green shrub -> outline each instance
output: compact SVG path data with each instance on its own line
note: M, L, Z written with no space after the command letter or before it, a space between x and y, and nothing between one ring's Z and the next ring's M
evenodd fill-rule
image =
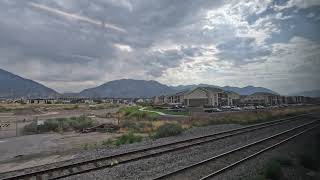
M116 143L114 144L118 146L121 145L126 144L130 144L138 142L141 142L142 141L142 137L140 136L135 135L131 132L127 134L124 134L116 139L114 143Z
M64 110L74 110L79 108L79 105L72 105L74 106L65 107Z
M103 141L102 144L104 146L113 145L114 141L110 138L108 139Z
M273 161L269 161L266 165L264 170L264 174L265 178L273 180L278 180L280 179L282 175L281 166L279 162L272 160Z
M92 127L93 123L91 119L83 116L80 117L64 118L50 119L45 121L43 125L38 126L36 121L33 122L25 126L23 131L27 134L34 133L54 132L69 131L76 130L74 131L79 131L85 128Z
M258 176L252 179L253 180L265 180L267 179L263 176L262 175L258 175Z
M317 170L318 168L317 162L315 158L313 158L311 154L303 154L299 156L299 161L302 166L309 169L313 170Z
M280 156L275 158L274 157L274 161L277 161L280 165L285 166L292 166L293 164L292 160L288 157L282 156Z
M165 124L161 126L156 130L154 137L155 138L161 138L165 137L174 136L181 134L183 132L183 128L178 124Z

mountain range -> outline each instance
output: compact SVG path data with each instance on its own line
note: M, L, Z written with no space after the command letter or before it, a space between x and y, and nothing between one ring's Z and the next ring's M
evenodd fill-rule
M34 81L20 77L4 70L0 69L0 97L5 98L16 97L36 98L53 97L60 96L65 97L69 96L86 97L118 97L127 98L148 97L152 97L157 95L161 95L172 94L184 90L190 90L197 87L209 86L216 87L220 88L227 91L232 91L240 94L241 95L248 95L257 92L267 92L277 94L277 93L269 89L261 87L247 86L242 88L236 87L226 86L222 87L206 84L190 85L168 86L155 81L136 80L130 79L123 79L112 81L106 83L96 87L83 90L79 93L75 93L59 94L54 90Z
M256 92L266 92L275 94L279 94L278 93L269 89L262 87L248 86L240 88L241 87L223 86L223 87L207 84L200 84L196 85L187 85L171 86L171 88L172 88L179 91L184 90L197 88L195 87L206 87L208 86L222 89L226 91L230 91L235 92L241 95L248 95L252 94Z
M5 98L12 97L19 97L34 98L49 97L53 97L59 94L54 90L47 87L34 81L27 79L21 77L4 70L0 69L0 97L7 97Z

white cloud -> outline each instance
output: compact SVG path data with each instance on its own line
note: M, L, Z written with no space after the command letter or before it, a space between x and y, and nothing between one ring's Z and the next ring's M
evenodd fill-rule
M293 8L295 7L300 9L304 9L309 8L313 6L320 6L320 1L318 0L289 0L285 5L279 6L275 6L275 9L279 11L281 11L289 8Z
M131 52L133 51L132 47L128 46L130 45L120 44L114 44L115 47L122 51Z
M308 8L314 6L318 6L320 5L320 1L318 0L290 0L289 2L288 0L287 6L290 7L295 7L293 6L300 8Z
M40 4L39 4L31 2L29 4L33 7L41 10L56 14L67 18L72 19L83 21L94 25L103 27L114 30L119 32L126 33L128 32L124 29L112 24L107 24L109 23L99 21L88 17L82 16L75 14L69 13L53 8Z
M268 6L272 5L272 1L235 1L230 4L226 4L218 9L216 10L208 11L206 16L207 22L203 27L204 28L213 31L218 27L223 26L227 26L235 32L235 36L241 37L245 37L254 38L258 45L263 45L266 39L270 37L272 33L278 33L279 31L278 27L273 23L273 19L275 19L277 15L269 15L263 18L260 18L252 24L247 21L247 17L252 15L256 15L261 13L266 10ZM283 17L280 15L278 15L278 18Z
M319 88L320 78L316 75L320 70L320 61L319 57L320 53L318 50L320 49L320 45L317 43L301 37L296 36L291 39L288 43L277 43L272 45L272 54L268 57L266 61L262 63L257 62L257 63L248 64L243 66L239 69L233 69L239 81L247 82L248 79L252 79L252 84L262 86L266 84L284 94L296 91L300 89L305 89L303 90Z

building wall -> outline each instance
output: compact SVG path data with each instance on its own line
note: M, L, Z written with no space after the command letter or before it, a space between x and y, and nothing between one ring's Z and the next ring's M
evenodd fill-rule
M184 101L187 106L199 106L204 105L209 103L209 99L208 94L207 92L203 90L198 88L186 95L184 97L185 100Z

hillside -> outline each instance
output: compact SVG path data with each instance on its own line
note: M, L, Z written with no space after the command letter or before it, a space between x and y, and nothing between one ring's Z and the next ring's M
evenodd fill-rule
M225 86L220 88L224 89L222 90L228 91L232 91L237 93L241 95L248 95L258 92L265 92L269 93L278 94L278 93L269 89L263 87L247 86L242 88L236 87Z
M0 97L5 98L17 98L24 97L31 98L48 97L52 97L58 94L57 92L41 84L31 80L27 79L21 77L4 70L0 69Z
M204 84L201 84L197 85L186 85L172 86L170 87L176 90L180 90L191 89L198 87L203 87L208 86L220 88L226 91L232 91L237 93L241 95L248 95L252 94L256 92L266 92L275 94L279 94L278 93L266 88L262 87L248 86L240 88L241 87L235 87L227 86L221 87L213 85Z
M166 94L174 92L174 90L166 85L160 83L155 81L136 80L128 79L123 79L119 80L111 81L97 87L84 90L84 91L80 92L80 96L83 97L121 97L126 98L147 97L151 97L162 94Z

